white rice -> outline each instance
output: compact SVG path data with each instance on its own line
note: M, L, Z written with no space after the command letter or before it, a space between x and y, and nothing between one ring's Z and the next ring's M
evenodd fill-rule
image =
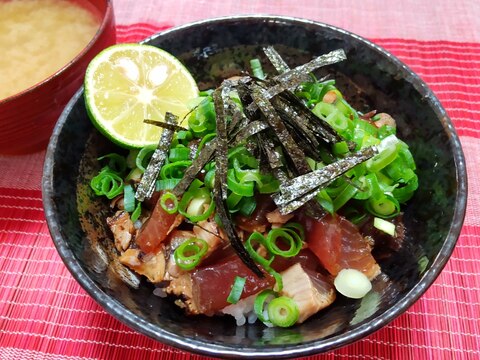
M254 311L254 302L256 297L256 293L244 299L242 299L235 304L228 305L225 308L221 310L221 313L233 316L236 320L237 326L242 326L246 324L248 319L248 324L252 324L258 319Z

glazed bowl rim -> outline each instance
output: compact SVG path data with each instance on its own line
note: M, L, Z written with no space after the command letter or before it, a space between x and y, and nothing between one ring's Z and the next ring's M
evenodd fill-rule
M88 43L82 49L77 55L55 72L44 79L19 92L0 100L0 106L16 101L17 99L30 94L61 77L64 73L78 62L95 45L97 41L105 31L109 21L114 16L112 0L104 0L106 4L105 12L100 14L102 17L100 25L95 34Z
M242 345L238 347L212 343L182 336L168 332L136 315L99 288L81 267L67 243L60 227L55 210L53 182L54 154L60 133L72 109L82 95L83 87L78 90L66 107L54 129L47 151L42 183L44 207L48 225L55 245L63 261L74 277L85 290L113 316L135 330L159 341L185 350L212 356L227 357L245 357L260 358L306 356L332 350L359 340L379 329L404 312L419 299L438 276L450 257L460 234L466 210L467 184L465 161L459 138L450 119L439 101L425 83L410 69L394 56L379 46L355 34L337 27L311 20L286 16L256 15L241 15L214 18L198 21L169 29L149 37L141 42L147 42L170 33L192 28L219 23L243 21L262 21L292 24L316 28L326 28L350 37L390 60L400 70L404 78L408 75L410 82L422 96L428 100L428 106L435 110L445 132L449 134L450 143L452 147L457 179L457 196L450 229L440 250L429 269L423 274L419 282L398 302L388 310L367 322L347 332L324 339L310 341L304 344L284 346L277 345L262 349Z

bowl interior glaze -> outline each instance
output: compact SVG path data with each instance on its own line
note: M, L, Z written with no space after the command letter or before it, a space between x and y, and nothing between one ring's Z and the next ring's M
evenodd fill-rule
M374 291L361 301L346 300L340 296L334 305L322 311L302 325L287 329L271 329L259 324L236 327L232 317L187 317L171 302L152 295L152 286L143 281L139 289L131 289L114 275L117 269L104 220L109 212L108 203L94 197L87 183L98 168L95 158L115 148L93 128L85 112L82 89L77 93L67 107L56 126L48 149L44 174L44 201L47 219L54 242L65 263L79 283L110 313L131 327L155 339L194 352L223 357L286 357L306 355L331 350L359 339L385 325L412 305L436 278L450 256L462 226L466 199L466 179L463 155L457 136L442 106L422 81L397 59L377 46L357 36L327 25L291 18L250 16L209 20L173 29L147 39L146 43L161 47L180 58L191 71L203 89L219 84L222 78L236 74L247 68L249 58L262 56L262 46L274 45L292 67L308 61L314 56L339 48L345 49L348 60L320 71L319 76L330 74L346 97L360 111L375 109L389 113L397 120L400 137L409 144L418 166L420 185L416 195L405 208L406 240L401 250L390 249L377 254L384 273L374 283Z

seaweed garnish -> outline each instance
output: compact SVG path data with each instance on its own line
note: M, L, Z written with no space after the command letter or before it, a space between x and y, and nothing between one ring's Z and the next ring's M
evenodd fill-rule
M179 125L157 120L148 119L144 119L144 123L157 126L166 129L173 131L187 131L189 130Z
M217 144L217 140L216 138L206 143L199 153L197 157L193 160L191 165L186 169L184 175L178 184L174 188L172 192L175 196L179 197L183 195L193 181L197 176L199 172L203 169L206 164L212 160Z
M276 84L268 89L267 93L269 98L279 94L286 90L294 90L305 81L304 75L309 74L321 67L333 64L341 61L346 60L346 55L343 49L338 49L317 57L307 63L285 72L273 78L273 80Z
M373 157L379 151L374 147L368 147L326 166L321 169L313 171L307 174L299 176L285 183L280 185L280 192L274 195L272 198L282 214L286 214L295 210L301 206L307 201L313 199L320 190L328 185L337 178L355 166Z
M237 131L234 135L230 137L230 141L233 147L239 144L248 138L268 128L268 124L267 123L263 121L258 120L250 123L241 129Z
M252 85L252 96L253 100L263 114L266 120L274 132L280 143L285 149L288 155L293 161L293 165L295 168L297 173L303 174L309 171L309 166L305 158L305 153L297 144L287 129L284 123L279 116L275 109L267 98L265 90L258 86Z
M286 63L278 52L272 46L268 46L263 49L263 51L278 73L281 74L285 72L290 70L290 68L287 63ZM309 76L307 73L307 77Z
M136 190L135 197L138 201L143 201L151 197L155 189L155 183L158 176L168 154L173 137L174 131L168 128L165 128L159 141L157 149L154 152L138 186ZM171 125L176 124L178 117L172 113L166 112L165 117L166 123Z
M215 176L214 189L214 198L217 214L226 233L232 247L246 266L255 273L258 277L263 278L264 274L248 253L244 246L235 229L231 218L226 207L226 203L222 195L222 185L220 177Z
M315 198L318 192L354 166L372 157L376 152L376 148L367 148L336 161L332 153L332 145L344 140L329 124L315 115L293 92L304 82L310 78L310 73L320 67L332 64L346 59L344 50L336 50L316 58L306 64L291 69L273 47L266 47L264 52L279 74L262 80L247 75L235 80L226 80L211 93L216 116L216 137L204 145L185 172L183 178L172 191L175 196L180 197L186 192L193 181L209 162L214 164L215 170L213 193L218 223L223 227L231 245L245 265L260 277L265 276L261 269L248 254L237 232L226 202L227 194L228 148L243 144L250 153L257 158L261 171L271 173L277 178L280 184L278 192L271 196L282 214L286 214L302 207L309 216L318 219L324 216L326 212ZM170 125L170 121L159 123L147 120L146 122L166 128L163 134L184 129L177 125ZM323 169L312 171L306 157L327 164ZM354 148L348 143L351 152Z
M213 99L215 108L216 118L217 144L215 154L215 178L220 180L221 191L220 194L222 199L227 199L227 190L228 192L227 183L228 157L227 159L228 150L227 127L226 128L227 117L227 113L229 109L228 101L232 87L232 83L228 80L223 82L221 86L213 92Z

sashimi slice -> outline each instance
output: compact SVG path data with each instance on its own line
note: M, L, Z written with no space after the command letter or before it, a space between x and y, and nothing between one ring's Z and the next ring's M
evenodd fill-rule
M311 219L307 220L306 229L308 246L318 258L327 271L335 277L342 269L355 269L361 271L370 279L374 278L380 272L380 268L371 253L371 248L368 242L361 234L355 225L343 217L338 215L333 216L329 215L318 221Z

